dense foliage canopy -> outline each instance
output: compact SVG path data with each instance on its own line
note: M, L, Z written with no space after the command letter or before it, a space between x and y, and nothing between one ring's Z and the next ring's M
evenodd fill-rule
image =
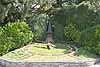
M100 0L0 0L0 38L0 48L3 48L1 49L0 50L0 55L2 55L14 49L21 47L21 45L25 44L31 41L32 39L32 38L35 40L40 40L45 41L46 37L47 22L49 21L52 23L54 30L53 36L55 42L60 42L73 41L74 43L78 43L78 45L79 45L90 51L100 55L100 46L99 42L100 42L99 34L100 28L99 30L100 21L99 16L100 18ZM35 36L35 38L34 39L33 37ZM95 47L92 47L93 46Z

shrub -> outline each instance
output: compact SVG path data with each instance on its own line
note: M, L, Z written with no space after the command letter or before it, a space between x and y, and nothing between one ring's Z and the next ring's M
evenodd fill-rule
M96 54L100 55L100 25L96 25L98 26L95 26L88 28L82 32L80 40L80 43L83 47L84 45L84 48Z
M18 45L15 45L15 43L11 41L13 39L8 37L7 38L6 34L3 33L0 37L0 55L3 55L10 51L10 50L16 48L14 47Z
M27 26L29 25L24 22L19 22L21 23L12 23L14 24L9 23L9 24L5 26L5 35L6 33L8 37L13 37L15 42L19 44L23 44L22 45L27 43L32 40L34 36L29 26ZM16 39L16 40L15 41L15 39Z
M3 29L4 28L0 27L0 35L3 33Z
M12 38L7 37L7 36L4 32L3 28L0 27L0 55L2 55L8 52L9 50L10 49L11 49L14 43L12 42L11 41Z
M69 25L65 27L65 31L64 31L66 36L68 40L71 40L77 43L79 42L80 38L80 36L81 32L76 28L75 24L69 24Z
M29 25L25 23L27 22L21 22L19 23L8 23L4 28L4 32L1 34L0 39L0 55L2 55L17 48L19 48L25 45L29 42L33 40L34 39L34 35L31 30L29 26L27 26Z

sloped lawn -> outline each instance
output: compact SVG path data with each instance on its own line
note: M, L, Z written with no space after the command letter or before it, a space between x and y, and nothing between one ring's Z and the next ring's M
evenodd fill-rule
M46 48L46 44L38 43L33 43L35 44L30 44L14 51L12 51L2 56L1 58L13 61L71 61L86 60L95 60L93 59L97 58L97 56L91 53L85 51L84 53L84 50L79 50L78 55L80 56L77 56L69 55L68 52L70 49L66 46L63 44L55 44L55 48L51 50L49 50Z

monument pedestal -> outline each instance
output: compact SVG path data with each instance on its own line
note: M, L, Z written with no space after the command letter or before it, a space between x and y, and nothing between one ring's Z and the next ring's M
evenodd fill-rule
M47 44L47 47L49 50L54 48L53 47L52 45L54 44L52 44L53 42L52 34L53 34L51 23L49 21L47 28L47 36L46 40Z

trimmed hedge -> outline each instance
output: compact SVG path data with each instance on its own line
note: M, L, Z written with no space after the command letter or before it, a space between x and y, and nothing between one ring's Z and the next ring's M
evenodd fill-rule
M34 39L34 35L31 30L29 26L27 26L29 25L25 23L27 22L20 22L18 23L8 23L4 28L4 30L0 36L0 55L3 55L7 53L8 52L21 47L25 45L29 42L33 40Z

